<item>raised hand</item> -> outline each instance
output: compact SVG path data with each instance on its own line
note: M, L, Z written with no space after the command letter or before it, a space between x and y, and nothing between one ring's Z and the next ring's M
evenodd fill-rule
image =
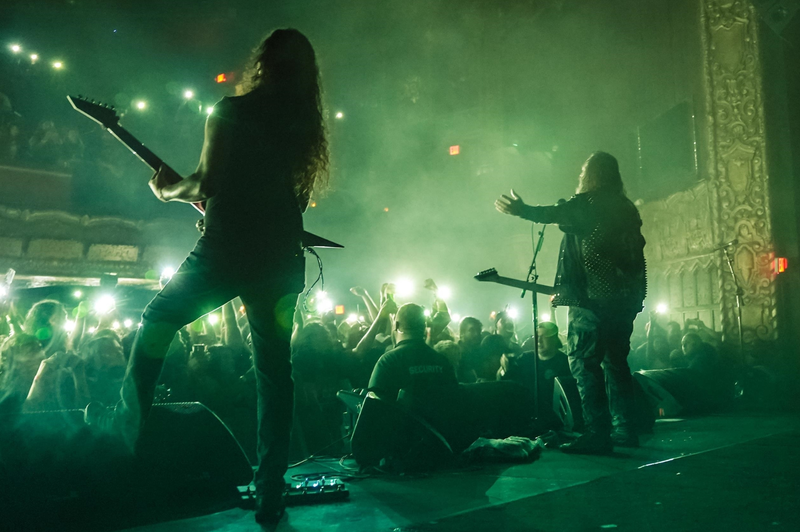
M519 197L513 189L510 192L511 196L503 195L499 199L495 201L495 208L501 213L519 217L523 216L526 205L520 196Z
M386 318L391 314L396 314L398 310L398 307L395 301L391 298L387 298L384 302L381 308L379 313L379 317Z
M358 286L350 288L350 292L356 296L359 297L365 297L367 296L367 292L365 288Z

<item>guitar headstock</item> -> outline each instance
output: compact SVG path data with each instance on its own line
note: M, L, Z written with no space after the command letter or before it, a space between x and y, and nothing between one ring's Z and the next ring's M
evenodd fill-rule
M492 281L498 278L499 274L495 268L489 268L491 269L484 270L475 275L474 278L479 281Z
M80 96L67 96L68 101L70 102L74 109L100 124L105 128L110 128L118 124L119 118L114 107Z

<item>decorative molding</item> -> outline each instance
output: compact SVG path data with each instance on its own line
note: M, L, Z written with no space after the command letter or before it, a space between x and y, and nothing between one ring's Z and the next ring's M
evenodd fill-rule
M112 217L93 217L58 211L31 211L0 206L0 235L14 235L0 237L0 272L12 267L16 270L18 279L32 286L83 279L82 283L90 284L105 274L116 274L127 283L146 282L166 265L177 266L193 246L199 235L191 223L166 219L134 220Z
M734 269L745 292L743 318L746 345L758 340L769 341L776 339L776 298L774 280L770 268L770 260L773 255L773 239L770 221L770 206L767 186L769 177L765 161L765 123L757 12L748 0L703 0L702 21L702 42L704 62L709 147L709 184L712 230L716 243L739 239L739 244L734 255ZM717 256L724 330L729 338L737 338L737 323L735 286L727 270L723 255Z

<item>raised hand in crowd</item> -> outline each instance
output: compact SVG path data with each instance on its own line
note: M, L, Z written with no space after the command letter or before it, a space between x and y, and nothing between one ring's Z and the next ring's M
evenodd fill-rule
M387 298L383 303L376 318L371 325L364 336L356 347L354 353L359 357L363 357L369 351L374 348L379 334L386 330L387 326L391 329L391 316L397 313L398 307L393 298ZM380 343L385 344L390 337L385 337L380 339Z
M46 408L73 408L85 406L90 398L89 390L85 373L85 365L83 359L73 353L58 352L41 361L25 403L25 410L34 410Z
M378 307L365 288L357 286L350 288L350 292L356 296L361 298L365 305L367 309L370 321L374 321L378 313ZM381 298L381 303L383 302ZM383 292L382 295L383 298Z

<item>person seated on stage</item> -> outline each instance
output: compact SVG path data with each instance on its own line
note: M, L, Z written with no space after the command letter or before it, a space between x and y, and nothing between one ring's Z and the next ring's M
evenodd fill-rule
M467 383L476 382L475 367L480 358L483 327L481 321L474 317L464 317L459 325L459 334L458 345L461 350L461 362L459 366L457 375L459 382Z
M503 338L511 349L517 352L521 352L516 334L515 325L514 321L506 311L500 311L495 316L495 333Z
M674 351L670 357L674 367L682 367L692 369L707 374L714 372L718 367L718 360L717 353L713 346L703 341L698 334L691 332L683 336L681 347L681 351Z
M555 378L571 376L568 358L562 349L563 345L558 335L558 326L552 322L541 322L538 327L538 388L539 418L541 422L541 428L552 429L559 428L559 422L553 408L553 401ZM498 373L498 380L510 380L518 382L527 388L533 395L534 361L535 351L526 351L521 354L504 354L501 360L501 367Z
M493 334L483 339L479 358L474 368L477 378L477 382L497 381L497 373L501 366L501 359L504 354L516 353L516 350L510 347L506 339L499 334Z
M412 303L408 303L401 306L397 311L395 322L396 347L383 355L376 364L369 382L369 391L374 392L380 399L391 402L396 402L402 389L404 399L413 407L417 399L435 394L438 398L441 392L445 393L457 389L457 381L454 367L448 359L426 344L426 320L423 307Z

